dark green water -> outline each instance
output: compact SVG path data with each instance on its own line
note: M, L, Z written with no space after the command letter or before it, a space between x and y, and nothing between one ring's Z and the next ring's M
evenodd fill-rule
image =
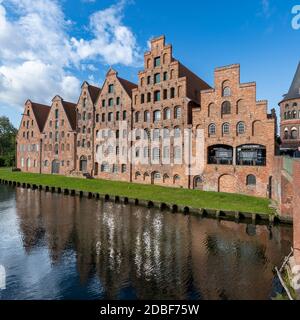
M292 232L290 227L273 227L271 231L265 226L255 226L222 221L211 220L179 214L163 213L157 210L78 198L18 188L16 189L0 185L0 264L6 269L6 290L0 290L0 299L269 299L272 291L273 267L280 264L284 256L290 252Z

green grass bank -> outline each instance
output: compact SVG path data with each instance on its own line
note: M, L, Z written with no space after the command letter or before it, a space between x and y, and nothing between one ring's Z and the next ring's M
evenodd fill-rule
M18 182L54 187L58 187L65 189L103 194L107 194L111 196L116 196L134 198L141 200L163 202L167 204L174 204L196 208L214 209L218 210L235 211L263 214L274 214L273 210L269 207L270 201L266 199L241 195L200 191L198 190L191 190L163 187L152 185L143 185L131 183L93 179L91 180L54 175L36 174L17 172L13 172L8 168L0 168L0 179Z

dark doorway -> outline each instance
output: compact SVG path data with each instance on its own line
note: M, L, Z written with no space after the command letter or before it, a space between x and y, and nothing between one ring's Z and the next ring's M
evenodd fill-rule
M84 173L88 172L87 171L87 158L84 156L83 155L80 159L80 171Z
M59 174L60 166L60 162L58 160L54 160L52 163L52 174Z

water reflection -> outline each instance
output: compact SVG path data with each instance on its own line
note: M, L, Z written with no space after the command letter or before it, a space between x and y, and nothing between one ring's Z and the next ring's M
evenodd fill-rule
M196 217L178 214L162 213L156 210L92 200L22 189L9 189L0 185L0 264L7 265L8 279L7 289L0 293L0 298L15 299L137 299L268 299L271 290L273 274L272 269L290 249L292 232L290 228L273 228L271 239L269 229L264 226L249 226L230 222L201 219Z

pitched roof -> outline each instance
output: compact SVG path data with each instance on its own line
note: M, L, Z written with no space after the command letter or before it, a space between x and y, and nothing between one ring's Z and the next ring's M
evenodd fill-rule
M282 102L287 100L296 99L300 98L300 63L299 61L298 67L295 74L293 81L290 87L289 91L285 96L284 94L284 98Z
M95 103L98 97L101 92L101 89L97 87L90 85L88 85L88 90L93 103Z
M129 96L132 97L132 90L138 87L137 85L129 81L119 77L117 77L123 87Z
M72 130L76 130L76 104L62 100L62 104L64 108L66 114L68 118L70 124L72 128Z
M50 106L40 104L32 102L31 103L32 109L36 119L40 132L42 132L47 119L49 113L51 108L50 107Z
M200 87L198 88L201 90L211 89L210 85L209 85L203 80L190 70L181 63L179 61L179 65L180 77L186 76L188 80L192 81L193 84Z

